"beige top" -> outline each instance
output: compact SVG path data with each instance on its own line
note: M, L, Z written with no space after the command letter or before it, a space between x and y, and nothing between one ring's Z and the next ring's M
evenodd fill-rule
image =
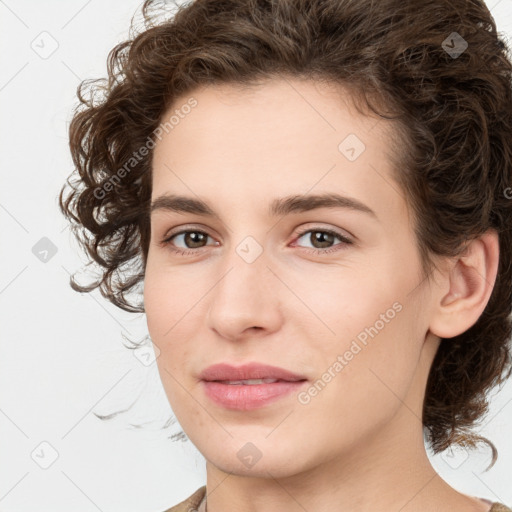
M206 512L206 486L202 486L185 500L164 512ZM489 512L512 512L512 509L500 503L494 502ZM487 499L482 501L490 503Z

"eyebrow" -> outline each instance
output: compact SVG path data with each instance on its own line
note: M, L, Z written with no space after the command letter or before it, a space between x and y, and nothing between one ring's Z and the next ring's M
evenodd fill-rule
M268 212L269 216L282 216L293 213L299 213L321 208L341 208L348 209L365 213L377 219L377 216L372 209L357 199L333 193L325 194L295 195L274 199L270 204ZM150 213L159 210L181 213L190 213L220 219L218 215L206 202L202 200L184 196L169 194L163 194L155 199L151 204Z

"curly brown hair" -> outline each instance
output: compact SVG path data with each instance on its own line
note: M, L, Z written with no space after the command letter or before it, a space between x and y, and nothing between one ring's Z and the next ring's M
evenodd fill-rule
M70 147L76 171L66 180L71 190L64 200L65 184L58 202L81 246L102 269L101 278L86 286L77 284L72 275L70 284L76 291L87 292L99 287L102 295L122 310L144 312L144 303L134 304L127 298L143 281L150 236L149 210L152 186L151 151L163 117L175 100L202 85L228 83L243 87L269 79L289 76L338 84L349 90L360 113L372 112L395 123L394 177L403 191L415 220L415 232L426 277L435 269L435 256L454 257L462 253L466 243L493 227L499 234L500 259L497 277L490 300L478 321L466 332L441 342L429 375L423 411L424 431L435 454L454 444L472 446L481 441L493 448L493 464L498 453L491 442L473 432L474 425L488 411L488 391L511 375L512 289L512 67L509 48L497 33L495 21L482 0L432 0L428 2L402 0L199 0L180 6L169 18L169 8L147 0L142 7L144 30L112 48L108 58L108 79L81 82L77 92L80 101L70 125ZM73 184L69 180L77 171L79 176Z

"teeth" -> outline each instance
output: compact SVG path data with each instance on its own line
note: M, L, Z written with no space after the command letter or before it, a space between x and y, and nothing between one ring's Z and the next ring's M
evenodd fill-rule
M220 381L225 384L236 385L251 385L269 383L273 383L278 381L278 379L275 379L268 378L264 379L249 379L245 380L227 381Z

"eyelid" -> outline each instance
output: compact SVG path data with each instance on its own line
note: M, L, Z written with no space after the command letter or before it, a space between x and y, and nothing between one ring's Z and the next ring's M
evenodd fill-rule
M309 231L326 231L331 232L337 236L340 236L346 238L350 238L353 242L355 238L348 230L341 230L341 228L335 228L328 226L322 226L312 223L308 223L300 229L295 230L293 237L300 237ZM167 232L163 235L163 239L167 239L177 234L181 234L185 231L191 231L195 230L203 232L214 238L210 233L208 228L201 226L203 225L189 224L180 226ZM348 234L346 235L339 231L343 231Z

